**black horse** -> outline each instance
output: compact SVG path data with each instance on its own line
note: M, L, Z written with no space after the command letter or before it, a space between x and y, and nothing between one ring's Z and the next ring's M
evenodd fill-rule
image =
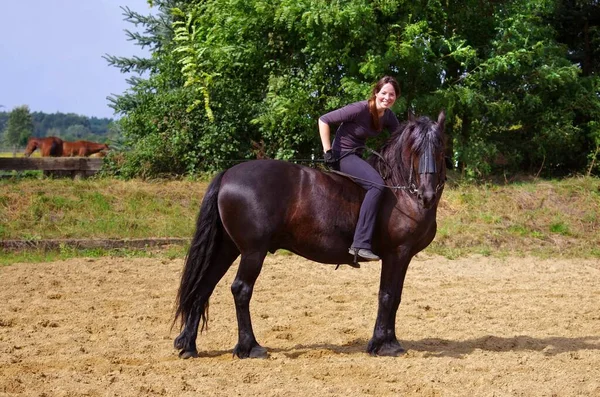
M231 287L235 303L238 326L238 341L233 353L241 358L266 356L267 352L256 340L252 327L249 306L255 282L261 270L266 254L281 249L286 249L310 260L327 264L350 264L355 258L348 253L365 190L346 177L283 161L269 160L254 160L237 165L219 174L211 183L202 202L195 233L185 262L178 293L175 320L181 319L182 331L173 344L182 358L197 357L196 339L201 318L205 326L209 298L217 284L240 254L241 258L236 277ZM407 121L389 138L380 150L381 155L372 155L368 160L385 178L387 186L378 216L373 249L382 259L378 312L373 335L366 350L373 355L396 356L405 352L396 338L395 323L407 269L412 257L430 244L436 233L436 214L446 175L443 134L445 114L441 112L436 123L425 116Z

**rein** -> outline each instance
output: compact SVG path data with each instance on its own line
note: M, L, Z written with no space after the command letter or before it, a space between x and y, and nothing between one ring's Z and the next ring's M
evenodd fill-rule
M330 170L328 171L342 176L348 177L354 180L359 180L370 183L373 185L381 187L388 188L392 190L403 190L407 191L412 194L417 194L418 190L416 186L412 181L412 165L411 168L411 175L409 179L409 185L400 185L392 186L378 183L374 182L358 177L340 171L334 170Z
M411 194L415 195L418 193L418 189L413 180L414 169L412 160L411 164L408 183L405 185L397 185L393 186L377 183L358 177L336 170L330 170L330 172L353 179L371 183L373 185L381 187L388 188L393 191L402 190L406 191ZM383 163L390 169L393 167L386 161L382 155L376 151L365 146L360 146L343 154L338 161L347 156L355 153L359 150L363 149L380 158ZM436 167L437 168L429 150L425 157L426 162L424 166L419 165L420 171L424 173L437 173ZM445 181L438 184L435 189L436 193L445 186ZM385 181L388 176L382 176Z

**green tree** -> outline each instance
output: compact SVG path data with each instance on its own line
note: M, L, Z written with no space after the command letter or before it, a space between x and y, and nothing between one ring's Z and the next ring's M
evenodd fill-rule
M575 38L587 32L591 46L597 41L596 24L589 18L587 27L568 24L569 19L559 17L564 10L579 7L576 15L583 21L596 0L460 0L418 2L350 0L218 0L174 1L155 1L158 13L145 17L124 8L127 20L146 27L144 35L129 33L130 38L152 49L152 59L108 57L109 62L124 72L143 72L147 76L132 79L129 91L112 99L115 110L124 115L119 123L129 149L116 169L124 176L187 173L224 168L239 160L255 157L257 148L269 157L288 159L322 155L315 122L321 114L352 101L365 99L374 81L388 73L398 78L403 92L394 109L402 120L408 112L433 115L445 107L448 113L449 153L466 174L476 177L495 172L544 171L550 174L585 171L597 152L598 128L593 122L600 116L599 82L597 71L597 52L579 44ZM575 53L584 51L592 66L584 71Z
M64 132L58 128L54 127L52 127L48 129L44 135L45 136L49 136L62 137L64 136Z
M439 41L440 32L430 33L425 23L409 21L409 13L421 11L400 1L387 2L348 1L344 2L309 1L222 1L184 2L173 12L158 1L160 21L170 20L174 29L160 32L152 28L155 24L132 13L127 17L148 23L157 43L149 78L136 80L130 91L114 99L115 109L125 115L122 121L123 130L132 147L128 158L151 168L143 172L161 172L163 166L170 167L162 171L181 172L220 168L230 165L231 161L254 157L255 143L260 142L267 156L286 159L320 154L316 137L316 120L319 115L346 102L366 98L372 83L385 73L410 76L407 94L420 89L429 91L439 83L439 64L432 64L427 75L416 78L420 57L433 58L438 51L435 44L419 38L419 34L427 34ZM445 56L458 62L468 54L453 37L447 41L454 46ZM126 71L132 70L135 59L120 62L112 57L112 63ZM393 24L398 14L408 25L404 38L402 28ZM404 113L413 94L398 102L398 111ZM421 46L411 51L414 40ZM401 5L409 8L405 13L398 9ZM403 42L388 40L390 36ZM136 165L125 168L135 171ZM407 65L401 71L397 65Z
M13 109L10 113L4 133L3 139L6 144L20 146L26 144L28 139L32 134L33 130L33 124L28 105L23 105Z
M69 140L75 140L90 139L91 132L88 128L83 125L79 124L75 124L68 127L63 136L64 139Z
M52 136L58 136L64 138L76 138L80 139L84 138L94 140L100 140L108 134L108 125L114 121L108 118L101 118L91 117L69 113L61 113L59 112L50 114L42 112L32 112L32 118L34 126L34 131L33 135L37 137ZM65 135L70 127L73 127L71 132Z
M4 141L3 136L4 131L9 118L10 114L9 112L0 112L0 142L2 142ZM2 106L0 106L0 107L4 107Z
M600 115L600 104L594 84L581 76L581 66L568 60L569 50L556 41L557 31L545 22L555 11L553 3L542 1L524 2L508 2L495 10L494 36L476 64L462 75L459 82L440 92L455 118L453 140L458 159L466 170L474 175L484 175L499 169L520 170L537 173L542 169L551 175L584 170L587 161L585 154L592 150L588 122Z
M129 79L130 88L121 95L108 98L116 112L125 116L117 123L123 134L123 147L126 148L118 164L114 164L114 172L126 177L158 175L165 172L182 174L195 171L196 161L188 160L195 156L194 147L194 133L201 131L203 123L197 121L205 116L197 112L185 111L194 100L190 91L182 86L185 80L181 74L180 67L172 53L175 45L173 38L173 26L174 18L171 12L172 8L185 5L183 1L167 0L160 0L151 2L157 11L154 15L145 16L128 8L122 8L125 20L144 27L144 34L128 31L127 36L141 46L151 48L152 58L104 56L109 64L118 68L124 73L138 73Z
M567 46L567 57L573 63L580 66L582 83L586 88L589 94L597 99L600 92L600 3L596 0L562 0L558 4L553 15L547 18L557 31L557 40ZM600 175L600 127L597 122L600 118L600 111L598 111L597 101L580 99L579 104L584 106L589 110L585 112L580 111L574 116L583 133L590 144L591 148L588 152L588 174L595 173Z
M600 3L596 0L563 0L558 2L554 12L545 19L553 25L557 32L557 40L567 45L569 49L567 57L572 62L581 65L582 76L598 75L600 72Z

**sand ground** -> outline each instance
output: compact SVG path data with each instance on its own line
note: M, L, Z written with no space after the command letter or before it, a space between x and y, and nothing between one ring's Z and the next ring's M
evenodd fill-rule
M532 258L493 259L482 257L451 260L423 255L414 259L408 273L397 322L397 335L408 352L399 358L371 357L364 352L375 320L380 264L366 264L360 269L320 265L295 256L277 255L268 256L251 304L255 332L260 343L270 351L268 360L240 360L231 356L238 335L233 302L229 289L237 268L236 263L219 284L211 300L209 331L198 338L199 359L180 360L172 345L179 329L170 330L173 308L183 260L108 258L71 260L51 263L21 264L0 268L0 396L220 396L400 396L600 396L600 260L543 260Z

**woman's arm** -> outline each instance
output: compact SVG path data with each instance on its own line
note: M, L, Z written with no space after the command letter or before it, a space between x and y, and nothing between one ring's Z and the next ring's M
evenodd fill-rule
M319 132L323 148L323 151L326 152L331 149L331 139L330 128L328 124L319 119L318 124Z
M331 149L331 137L330 126L331 124L338 125L347 121L353 121L360 112L364 111L366 105L366 101L361 102L358 102L347 105L341 108L328 113L320 117L318 122L318 126L322 144L325 153L326 152Z

